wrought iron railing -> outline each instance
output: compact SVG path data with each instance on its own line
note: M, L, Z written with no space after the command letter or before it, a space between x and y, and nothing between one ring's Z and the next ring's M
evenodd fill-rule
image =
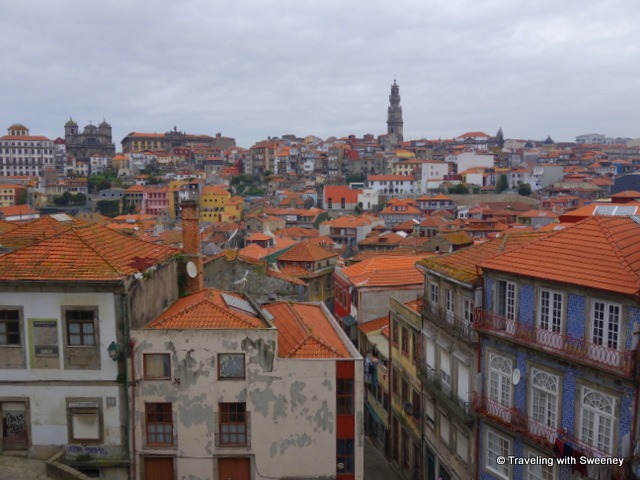
M564 430L535 419L527 415L517 408L506 406L495 400L479 392L473 392L473 410L479 416L497 423L521 436L523 436L547 449L554 451L559 455L555 448L558 443L570 445L573 450L586 457L611 457L612 453L606 452L593 446Z
M461 340L469 343L473 343L477 342L477 333L475 332L473 323L464 319L459 316L446 311L434 303L427 301L422 305L422 315L429 321L445 329Z
M631 378L636 373L637 351L613 349L584 337L540 328L530 324L526 324L477 308L474 315L474 326L477 330L493 334L527 346L533 346L538 350L573 360L580 363L599 368L608 372Z
M473 422L474 418L472 406L472 402L466 402L456 394L452 390L451 386L444 383L438 375L436 370L426 365L422 365L418 367L418 377L429 391L434 394L455 414L465 423Z

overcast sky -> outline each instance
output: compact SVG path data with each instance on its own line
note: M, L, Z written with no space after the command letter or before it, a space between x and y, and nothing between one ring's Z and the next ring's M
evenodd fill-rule
M175 128L186 133L232 136L243 148L269 136L288 134L321 137L386 133L386 119L390 87L395 77L400 87L405 139L448 138L470 131L483 131L493 136L501 126L506 138L545 139L549 134L555 141L573 141L576 135L591 133L640 138L640 2L633 0L366 0L252 0L242 1L186 0L0 1L0 135L13 123L24 123L34 135L64 136L64 124L71 116L81 127L107 120L112 126L117 150L123 137L132 131L162 133Z

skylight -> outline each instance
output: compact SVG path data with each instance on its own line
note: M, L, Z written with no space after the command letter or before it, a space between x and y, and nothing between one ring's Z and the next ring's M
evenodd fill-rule
M613 205L609 204L607 205L597 205L594 211L594 215L626 216L635 215L637 211L638 207L637 206L617 205Z

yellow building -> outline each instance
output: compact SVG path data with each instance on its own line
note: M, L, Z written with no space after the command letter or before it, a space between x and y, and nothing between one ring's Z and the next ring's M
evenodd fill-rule
M13 206L17 205L20 196L24 194L24 203L26 203L26 187L20 185L12 184L0 184L0 207Z
M200 195L200 217L201 221L216 222L221 222L240 219L243 208L243 201L241 197L232 197L229 191L221 185L216 186L204 186Z

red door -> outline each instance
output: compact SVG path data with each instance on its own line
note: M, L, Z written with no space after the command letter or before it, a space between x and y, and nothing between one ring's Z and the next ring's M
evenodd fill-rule
M174 480L174 469L173 458L169 457L148 457L144 459L144 480Z
M220 458L218 461L218 468L219 472L218 476L218 480L250 480L250 458Z

